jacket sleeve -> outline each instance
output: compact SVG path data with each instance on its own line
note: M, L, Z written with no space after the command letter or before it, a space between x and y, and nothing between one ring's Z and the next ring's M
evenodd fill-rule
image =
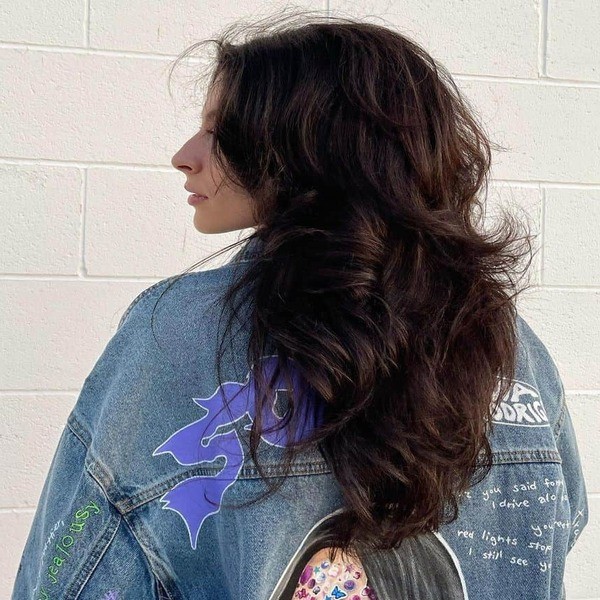
M15 579L11 600L93 599L98 600L159 599L158 584L140 547L123 517L108 500L101 487L85 468L87 448L67 423L62 433L43 486Z
M557 439L557 445L562 461L562 468L566 491L569 500L571 516L571 522L567 552L569 552L577 540L581 532L588 523L589 513L586 485L584 478L575 431L565 397L564 388L561 381L562 399L562 408L556 425L555 432Z

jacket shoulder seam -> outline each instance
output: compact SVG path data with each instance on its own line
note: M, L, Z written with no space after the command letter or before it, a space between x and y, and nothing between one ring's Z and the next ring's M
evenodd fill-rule
M120 319L117 328L118 331L121 327L132 310L145 296L156 289L160 285L174 279L177 275L164 278L144 289L132 300Z
M74 410L68 416L66 425L70 430L80 441L86 448L88 451L91 443L91 435L87 430L79 421L76 416Z
M565 419L566 413L566 408L567 408L565 395L564 386L561 379L560 384L561 394L559 402L559 406L560 412L553 429L554 434L557 442L562 432L562 427Z

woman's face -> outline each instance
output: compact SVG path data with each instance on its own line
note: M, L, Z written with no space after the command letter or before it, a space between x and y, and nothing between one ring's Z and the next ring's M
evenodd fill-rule
M224 177L214 162L211 151L213 143L211 132L213 118L211 112L217 107L216 87L208 91L202 114L202 129L184 143L172 158L171 164L186 175L185 190L207 197L193 202L195 228L202 233L222 233L256 226L251 211L251 198L244 189L223 183L217 193L217 188Z

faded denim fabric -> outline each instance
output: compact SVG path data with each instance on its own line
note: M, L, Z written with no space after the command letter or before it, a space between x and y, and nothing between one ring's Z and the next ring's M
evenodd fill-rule
M231 509L225 505L250 500L266 488L248 454L248 429L254 417L252 379L245 360L248 331L244 311L225 354L221 388L218 384L214 358L219 334L220 292L261 250L257 239L220 268L186 274L166 291L170 277L148 287L131 302L116 331L87 377L65 426L49 470L19 566L11 600L69 599L88 600L193 599L290 600L303 563L327 542L327 519L343 507L343 495L318 447L299 456L279 493L247 508ZM489 476L464 496L458 520L422 538L407 541L397 550L362 557L369 582L381 600L440 598L482 600L558 600L564 597L563 576L567 554L588 522L588 503L576 440L559 373L546 348L525 321L518 316L519 348L517 372L511 391L495 415L490 439L495 463ZM279 477L286 438L281 432L264 434L259 452L270 477ZM265 418L267 423L275 423L285 412L283 384ZM306 394L306 428L314 427L323 415L318 404ZM267 355L262 366L271 373L277 356ZM352 593L339 590L335 600L353 600ZM222 407L227 397L231 414Z

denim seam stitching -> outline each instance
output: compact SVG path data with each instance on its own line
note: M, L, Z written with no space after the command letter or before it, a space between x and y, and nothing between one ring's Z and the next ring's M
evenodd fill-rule
M118 512L111 514L104 531L95 544L93 549L86 562L84 563L77 576L71 583L66 590L65 600L76 599L98 566L103 556L111 544L118 530L122 517ZM86 472L97 485L97 483L93 477ZM112 504L107 496L107 500L110 507ZM103 493L106 492L101 488Z
M86 429L81 425L75 416L73 412L69 416L67 420L67 426L72 432L81 442L85 447L88 451L91 443L91 437L88 433Z
M560 406L560 413L553 430L556 440L558 445L558 440L563 430L562 428L566 415L566 401L563 382L561 380L560 384L561 388L561 395L559 404Z
M197 467L185 471L164 481L158 483L132 496L125 496L115 502L122 514L127 514L133 511L163 495L179 483L187 479L198 476L207 476L216 475L222 471L222 469L206 467ZM330 471L326 465L316 465L313 463L303 463L292 466L291 476L313 475L328 474ZM274 477L279 472L283 472L283 467L280 465L265 466L265 471L268 477ZM255 467L244 467L242 473L246 470L246 476L240 475L236 481L241 481L253 479L260 475L253 476ZM99 464L95 464L93 468L97 468ZM247 475L249 473L253 474L250 476Z
M561 463L562 461L559 451L544 449L537 449L535 450L511 450L494 452L492 458L494 464L506 464L513 463L517 464L522 463L539 463L552 462Z
M128 495L123 493L116 484L107 467L96 457L90 452L89 445L85 445L88 451L85 466L88 472L102 488L110 501L120 513L124 515L155 499L169 490L175 485L191 477L200 476L216 476L221 472L223 467L216 467L196 466L166 480L158 482L134 495ZM293 476L316 475L331 473L328 463L324 462L308 462L292 464L289 475ZM244 466L241 471L238 481L260 477L256 468L251 466ZM265 465L264 470L267 477L275 477L283 473L283 464ZM78 429L85 431L74 415L70 418L69 427L83 443L82 435L78 435Z
M126 523L138 547L143 554L148 564L149 569L155 579L160 582L169 599L173 598L169 591L165 582L168 581L172 584L172 579L167 569L156 552L153 552L148 541L144 544L140 539L141 532L135 529L130 519L133 515L131 513L127 515L123 515L124 522ZM158 569L161 574L156 573ZM152 558L157 559L153 562Z
M161 279L139 293L130 304L123 314L121 318L117 327L117 331L121 327L130 313L133 308L147 295L152 292L161 284L169 282L169 281L177 276L169 276L169 277Z
M123 515L155 499L185 479L196 476L207 476L218 475L224 467L196 466L149 487L132 496L125 495L116 484L107 467L90 451L91 437L86 429L79 421L73 411L67 419L67 426L81 442L87 450L85 469L103 490L110 502ZM296 476L326 474L332 472L325 460L317 462L304 462L291 465L290 476ZM256 467L245 465L241 470L238 480L251 479L260 477ZM273 477L283 472L283 464L265 465L264 470L267 476Z
M166 577L159 576L156 571L150 558L149 552L146 551L146 547L142 544L131 523L127 517L123 515L123 521L128 528L138 548L143 556L147 564L149 570L156 582L160 584L166 594L166 600L172 600L173 596L169 592L166 586L162 581L168 578ZM164 600L165 597L161 596Z

